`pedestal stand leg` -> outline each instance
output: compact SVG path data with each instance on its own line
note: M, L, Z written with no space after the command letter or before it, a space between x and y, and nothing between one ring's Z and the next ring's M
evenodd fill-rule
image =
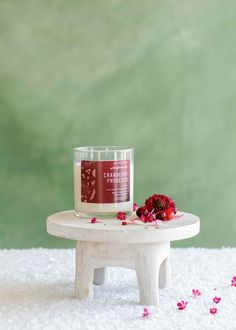
M168 287L171 283L171 270L170 261L170 257L169 257L163 261L160 267L159 276L159 288L163 288Z
M76 264L75 285L75 294L77 298L81 299L92 298L93 296L93 283L94 269L92 266L90 259L90 247L89 242L87 242L77 241L76 250Z
M140 299L140 304L145 305L159 305L159 272L160 266L165 259L169 256L169 243L163 243L153 244L140 244L137 246L137 250L135 264L135 268L139 287Z
M96 270L95 268L93 283L97 285L101 285L105 283L107 275L107 273L106 268L97 268Z

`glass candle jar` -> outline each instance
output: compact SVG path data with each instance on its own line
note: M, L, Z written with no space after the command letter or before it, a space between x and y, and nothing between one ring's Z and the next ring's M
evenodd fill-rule
M120 211L129 212L133 210L133 148L125 147L96 146L94 147L79 147L74 149L74 206L76 215L89 215L101 216L114 214Z

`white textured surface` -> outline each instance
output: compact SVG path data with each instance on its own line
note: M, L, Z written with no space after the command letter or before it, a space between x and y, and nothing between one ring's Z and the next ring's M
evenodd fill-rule
M21 250L0 250L0 329L8 330L21 329L45 329L49 330L58 329L104 329L162 329L192 329L217 329L236 330L236 288L230 286L230 280L236 273L236 249L225 248L220 250L197 249L191 248L189 249L172 249L172 287L160 291L160 307L150 307L151 317L147 319L141 319L143 306L138 305L138 290L134 271L118 268L109 268L109 279L106 285L94 287L94 301L79 301L74 298L74 250L51 250L43 249ZM187 310L177 311L176 302L181 299L188 300ZM202 290L203 296L194 299L190 296L192 288ZM217 305L213 304L212 299L216 295L222 297L222 302ZM209 307L218 307L219 313L215 315L209 314Z

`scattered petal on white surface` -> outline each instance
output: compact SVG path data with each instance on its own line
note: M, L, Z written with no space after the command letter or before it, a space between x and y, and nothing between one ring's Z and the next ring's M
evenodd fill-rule
M236 288L229 285L231 278L235 275L236 265L236 249L230 248L217 249L189 248L187 249L171 249L172 277L172 284L170 288L160 290L160 307L149 306L150 316L147 320L140 317L144 307L138 304L138 290L134 271L120 268L109 268L109 275L108 282L104 285L94 287L94 301L79 301L74 298L74 269L75 251L70 249L66 250L52 249L8 250L0 250L0 329L9 330L37 329L52 330L88 329L105 330L116 329L123 330L156 329L167 330L171 329L198 330L224 329L231 330L236 330ZM217 293L222 299L218 312L214 317L208 312L213 306L212 298L215 294L214 287L218 288ZM200 288L204 294L198 299L189 299L189 293L193 287ZM188 308L181 314L176 307L176 301L189 300Z

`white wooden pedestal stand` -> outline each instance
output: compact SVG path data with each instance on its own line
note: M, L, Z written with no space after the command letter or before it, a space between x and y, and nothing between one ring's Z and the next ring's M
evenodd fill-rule
M79 218L75 216L73 211L65 211L49 216L47 220L47 231L51 235L77 241L76 250L76 268L75 291L76 296L80 299L93 298L93 284L103 284L105 280L105 267L110 266L114 266L125 267L135 269L138 282L140 297L140 304L147 305L159 305L159 288L163 288L169 285L171 276L170 259L170 242L195 236L199 233L200 221L198 217L194 215L181 212L182 217L163 222L158 220L159 227L148 224L131 224L123 226L120 220L114 219L99 219L99 222L92 224L88 218Z

